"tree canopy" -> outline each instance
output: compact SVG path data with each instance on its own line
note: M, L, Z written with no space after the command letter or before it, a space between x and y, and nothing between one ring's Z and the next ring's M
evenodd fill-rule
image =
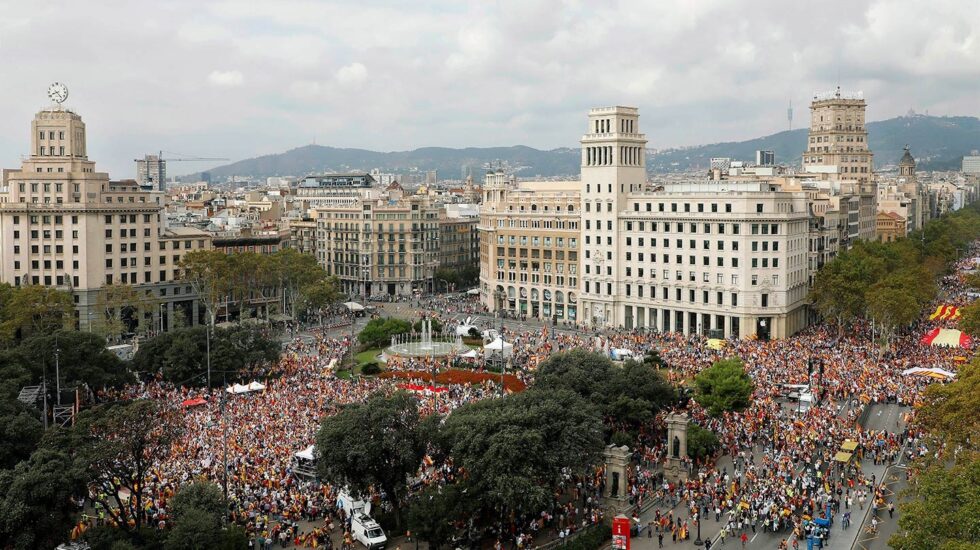
M316 438L318 477L337 486L347 486L357 495L367 495L372 487L379 488L389 497L397 524L401 524L400 507L407 489L406 484L408 476L418 471L427 443L427 432L420 416L417 399L401 390L389 396L374 393L365 403L349 405L336 415L326 417L322 422Z
M69 293L50 287L34 285L15 287L5 283L0 283L0 348L15 346L29 337L51 333L71 326L73 303Z
M596 406L601 415L611 424L624 424L635 427L650 420L657 411L672 404L676 398L676 391L662 376L656 368L658 361L655 357L641 362L628 361L621 367L615 366L610 359L600 354L578 349L551 355L538 367L533 388L554 391L562 389L570 390Z
M737 358L730 358L715 362L712 366L705 369L698 373L694 380L696 390L695 399L712 416L716 417L726 412L743 410L749 406L754 383L745 372L742 361Z
M408 333L412 331L412 326L410 322L402 319L392 318L377 318L368 322L358 335L358 341L364 346L368 348L380 348L389 346L393 335Z
M438 433L438 445L468 476L458 482L465 488L467 496L484 516L496 517L495 512L503 512L504 516L533 512L547 505L561 480L563 469L581 474L600 461L603 444L602 425L595 407L568 389L544 390L532 388L522 393L468 404L456 410L445 421Z
M919 312L936 294L935 278L946 272L961 250L980 237L980 205L974 204L937 219L929 221L923 229L894 242L856 241L849 250L842 250L837 257L818 271L810 295L813 305L829 322L847 324L858 318L874 318L883 328L886 336L915 320Z
M142 374L162 373L164 380L186 386L197 386L206 385L207 360L207 336L205 327L198 326L174 330L161 334L143 342L133 359L133 367ZM278 341L265 335L254 327L237 326L226 329L218 328L212 330L211 343L211 373L222 373L218 376L212 375L212 385L219 385L225 382L237 382L254 375L261 369L275 362L281 353L281 347Z

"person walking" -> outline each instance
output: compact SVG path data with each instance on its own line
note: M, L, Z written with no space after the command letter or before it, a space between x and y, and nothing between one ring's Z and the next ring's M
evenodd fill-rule
M744 550L748 541L748 539L747 534L743 533L742 533L741 537L740 537L742 549Z
M663 542L664 536L663 532L658 531L658 548L663 548Z
M894 502L890 501L887 506L889 517L890 519L893 518L894 508L895 510Z

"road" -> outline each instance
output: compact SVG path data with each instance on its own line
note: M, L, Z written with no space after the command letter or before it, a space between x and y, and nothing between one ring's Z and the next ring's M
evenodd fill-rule
M894 518L889 520L887 511L878 512L881 521L877 536L868 533L862 522L870 521L870 505L864 511L868 518L861 518L859 508L852 509L852 526L846 530L841 528L841 513L836 514L832 533L824 549L829 550L851 550L852 546L862 550L875 550L888 548L887 539L895 531L898 514L897 509ZM894 404L873 404L867 428L879 430L884 429L892 432L904 430L900 417L908 409ZM887 494L900 491L904 484L904 470L898 467L891 467L886 474L886 466L873 464L871 460L864 460L861 469L868 475L874 474L878 480L885 476ZM791 543L793 539L788 532L772 533L747 530L748 540L745 548L749 550L775 549L784 538ZM701 534L704 539L709 537L713 540L712 549L727 548L738 549L742 548L737 536L729 535L724 546L719 542L718 533L725 519L718 523L714 519L714 513L703 521ZM652 550L658 548L656 532L650 538L644 530L639 538L633 540L631 547L637 550ZM705 548L694 546L695 530L690 540L674 544L668 534L664 542L664 548L692 549ZM723 455L717 463L718 468L727 468L729 472L735 471L731 456ZM673 509L675 517L687 518L688 512L684 503ZM641 517L641 525L645 525L654 517L656 506ZM672 509L665 505L658 507L663 514ZM800 548L806 548L805 541L800 541ZM840 414L846 414L846 407ZM756 449L757 455L762 449Z

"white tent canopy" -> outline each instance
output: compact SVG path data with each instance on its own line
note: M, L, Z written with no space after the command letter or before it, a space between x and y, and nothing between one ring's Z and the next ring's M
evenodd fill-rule
M479 355L475 349L471 349L465 353L461 354L460 357L465 358L471 358L469 359L475 358Z
M295 457L307 460L314 460L314 452L315 446L311 445L303 450L299 451L294 454Z
M240 394L247 393L264 390L266 386L258 382L253 382L247 385L237 384L230 386L225 390L229 393L234 394Z
M485 357L489 357L496 353L500 353L503 358L509 358L513 353L513 344L506 342L501 338L497 337L495 340L484 346Z
M479 295L480 293L479 289L478 288L474 288L466 291L467 294L470 295Z
M365 310L364 306L356 302L345 302L343 305L347 307L349 311L356 312L363 311Z

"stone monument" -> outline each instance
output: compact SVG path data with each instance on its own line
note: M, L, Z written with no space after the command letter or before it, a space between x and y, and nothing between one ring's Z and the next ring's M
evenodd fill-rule
M628 472L630 457L630 452L627 446L618 447L614 445L608 445L603 452L605 460L605 477L602 495L603 499L603 504L609 518L625 512L630 506L628 499Z
M685 412L681 414L670 414L667 418L667 439L668 459L664 469L664 478L670 482L683 482L688 479L687 456L687 430L689 421Z

